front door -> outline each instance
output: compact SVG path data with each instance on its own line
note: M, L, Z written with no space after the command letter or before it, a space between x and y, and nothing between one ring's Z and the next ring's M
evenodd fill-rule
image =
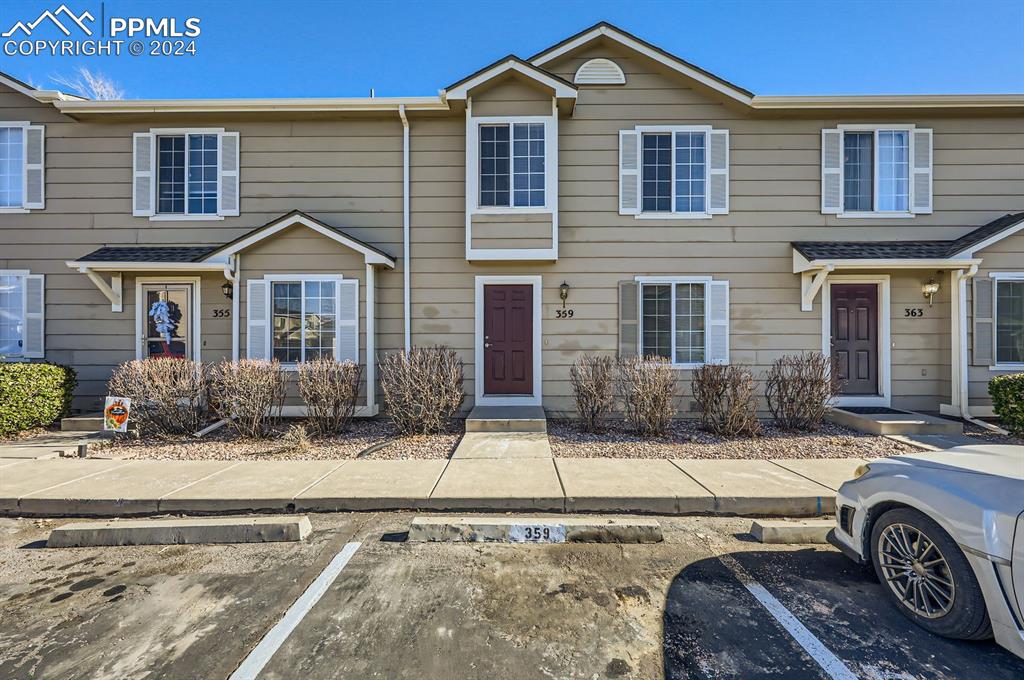
M844 382L842 393L848 395L878 395L878 390L878 285L862 284L831 284L831 353L836 362L840 377Z
M173 284L146 284L142 286L143 313L145 317L143 324L142 351L143 358L192 358L192 284L184 283Z
M533 391L533 285L484 285L484 395L531 395Z

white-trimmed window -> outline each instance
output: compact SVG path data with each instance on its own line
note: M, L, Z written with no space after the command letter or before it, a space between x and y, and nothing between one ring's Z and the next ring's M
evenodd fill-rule
M546 126L545 122L527 121L529 122L483 123L479 125L479 189L478 206L485 208L537 208L546 206Z
M637 277L639 288L639 334L637 350L641 356L657 356L662 357L681 367L694 367L706 363L728 363L728 281L714 281L708 277Z
M0 212L22 212L32 209L42 209L44 205L44 125L31 125L27 122L12 122L0 121Z
M23 270L0 270L0 359L44 358L44 275L33 275Z
M359 361L358 336L358 281L337 276L295 275L269 275L262 279L251 279L247 283L247 356L256 359L276 359L284 364L293 365L318 357L329 357L342 361Z
M728 130L714 130L709 126L638 126L633 130L620 130L620 214L632 214L638 217L669 218L704 218L728 212Z
M842 125L835 129L822 130L822 213L852 217L880 217L907 216L932 212L932 131L909 124L893 125Z
M994 278L994 316L995 366L1019 367L1024 366L1024 274L998 276Z
M134 134L133 163L133 215L148 216L152 219L216 219L239 214L239 137L237 132L226 132L220 129L153 129L148 132Z

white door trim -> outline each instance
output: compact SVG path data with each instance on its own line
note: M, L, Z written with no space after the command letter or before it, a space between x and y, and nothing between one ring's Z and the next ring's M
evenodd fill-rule
M475 318L474 357L474 393L476 405L492 406L542 405L542 370L541 315L542 276L475 276ZM483 393L484 380L483 359L484 320L483 295L485 285L499 285L502 284L531 284L533 289L533 392L530 396L487 395Z
M831 357L831 284L836 283L872 283L878 285L878 341L879 373L878 378L879 396L861 395L839 396L835 403L840 406L891 406L891 366L890 311L890 275L837 275L833 274L827 278L822 288L822 353L826 356Z
M192 354L190 359L197 362L201 361L201 277L137 277L135 281L136 333L135 332L136 359L141 360L145 358L144 345L145 321L148 317L145 309L142 291L144 284L192 284L191 302L192 306L192 334L191 340Z

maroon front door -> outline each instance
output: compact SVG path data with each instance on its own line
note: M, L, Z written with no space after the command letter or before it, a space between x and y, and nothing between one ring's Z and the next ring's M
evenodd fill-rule
M832 284L831 289L831 352L836 361L840 377L844 382L842 393L850 395L878 395L878 284Z
M530 395L533 391L533 287L529 285L484 285L484 393L488 395Z

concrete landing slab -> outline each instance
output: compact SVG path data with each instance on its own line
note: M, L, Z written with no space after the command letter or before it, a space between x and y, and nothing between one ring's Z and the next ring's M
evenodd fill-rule
M427 507L439 510L525 510L560 511L564 510L563 493L552 459L534 458L530 459L452 459L427 502Z
M50 489L26 494L19 500L19 510L27 514L76 516L101 515L123 515L154 513L159 510L159 498L241 463L234 461L184 461L140 460L127 462L116 461L119 465L107 471Z
M716 513L724 514L766 516L814 516L834 512L835 506L835 494L833 490L798 475L768 461L760 460L707 460L675 459L673 463L716 496Z
M552 458L552 452L546 433L540 432L467 432L460 441L452 457L457 459L461 458L476 459L511 458Z
M410 526L409 541L452 542L508 542L519 543L582 542L613 543L656 543L662 541L661 525L655 520L638 518L632 519L602 518L563 518L519 516L515 517L455 517L434 516L414 518Z
M858 467L866 463L866 459L853 458L845 459L773 459L771 462L791 472L798 474L832 490L837 491L843 482L854 478L854 473Z
M103 430L103 416L101 414L90 416L74 416L61 419L61 430L67 432L99 432Z
M828 420L863 432L880 435L945 434L950 435L963 434L963 422L915 412L877 413L857 413L837 408L830 411L826 416Z
M82 459L58 459L54 460L28 461L24 459L17 464L5 467L0 475L0 511L12 512L18 509L18 499L35 492L58 487L66 483L81 479L126 465L125 461Z
M712 512L715 506L715 496L667 460L570 459L560 458L554 461L566 495L566 511L643 512L666 514Z
M61 449L55 449L48 447L28 447L0 446L0 459L51 459L60 457Z
M773 544L826 544L826 534L836 526L835 521L830 518L820 520L759 520L752 522L751 533L760 543Z
M311 532L311 525L307 516L297 517L177 519L163 520L116 520L100 522L85 522L64 525L52 531L47 542L47 548L106 546L249 543L295 541L304 540Z
M297 510L310 511L413 509L422 508L446 467L448 460L351 460L293 499Z
M349 462L334 460L318 461L253 461L227 469L196 483L170 493L158 500L160 512L228 512L274 510L294 511L294 497Z
M541 406L475 406L467 417L465 425L466 432L546 432L546 414Z

